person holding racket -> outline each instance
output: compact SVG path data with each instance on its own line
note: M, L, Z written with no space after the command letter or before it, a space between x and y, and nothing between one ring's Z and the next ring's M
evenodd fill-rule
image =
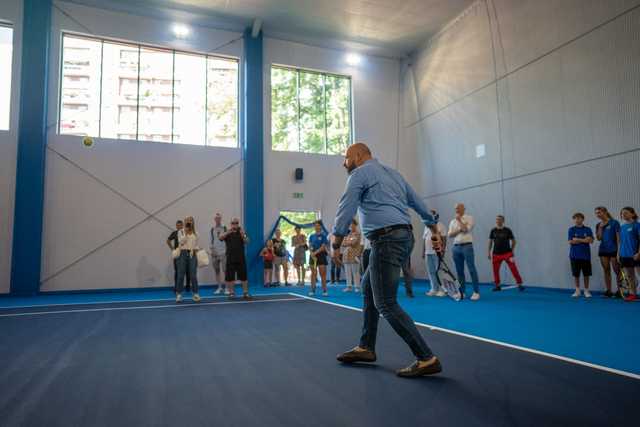
M621 225L619 251L620 263L624 271L624 277L626 278L628 289L628 294L624 301L631 302L637 301L636 288L637 283L636 278L636 272L640 272L640 223L638 223L638 216L633 207L624 207L620 213L621 219L625 222Z
M368 267L362 280L363 297L364 301L362 334L358 346L336 357L341 363L375 362L377 357L375 351L379 318L380 313L410 348L417 360L411 365L396 372L399 377L415 377L436 374L442 371L439 359L434 355L410 317L400 306L397 301L400 271L414 248L414 239L409 208L415 210L432 232L435 239L434 247L440 250L441 238L434 219L420 197L398 172L381 164L373 158L370 150L364 143L357 143L349 147L345 155L344 165L349 175L344 193L339 201L333 233L335 238L332 245L336 259L340 254L340 247L345 236L349 234L349 227L355 214L359 212L361 229L371 244Z
M612 292L612 276L611 274L612 268L616 275L618 284L622 279L621 272L619 264L617 260L620 235L620 223L611 216L607 208L603 206L595 207L595 215L600 221L596 226L596 238L600 243L598 253L603 270L606 289L604 293L604 297L615 297L620 295L620 291Z
M323 293L322 296L328 296L327 283L328 248L329 242L326 234L322 228L322 222L319 220L314 223L315 233L309 237L311 277L311 289L308 296L314 296L316 291L318 271L320 274L321 284Z

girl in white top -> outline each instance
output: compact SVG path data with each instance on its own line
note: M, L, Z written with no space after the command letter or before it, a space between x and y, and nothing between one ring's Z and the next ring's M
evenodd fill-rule
M440 289L439 283L437 277L437 269L438 261L436 252L433 247L431 230L427 227L425 227L423 235L423 257L426 261L426 265L430 283L432 288L425 294L428 296L435 296L442 297L446 296L445 290ZM442 237L442 246L445 247L446 243L446 230L444 225L438 221L437 226L438 231ZM431 213L437 219L437 213L432 210Z
M185 220L185 227L178 232L178 240L180 252L177 264L178 270L178 278L176 298L176 302L182 301L182 292L184 288L184 281L187 271L189 271L194 301L199 303L200 299L197 276L197 261L196 252L200 249L198 243L198 235L195 230L195 223L193 217L187 217Z

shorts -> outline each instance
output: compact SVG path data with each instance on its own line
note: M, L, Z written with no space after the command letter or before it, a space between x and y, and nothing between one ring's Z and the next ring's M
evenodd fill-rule
M247 271L245 262L235 262L231 263L229 262L226 264L225 279L228 282L232 282L236 280L245 281L247 280Z
M592 274L592 267L591 260L581 259L571 259L571 265L572 273L573 277L580 277L581 272L584 277L590 277Z
M211 259L211 263L213 268L217 275L221 272L224 272L226 264L226 255L220 255L212 254Z
M319 266L327 266L328 264L328 258L326 253L325 252L321 252L316 258L316 265ZM311 259L310 263L313 265L313 259Z
M634 258L632 257L621 257L620 259L620 263L622 267L629 268L640 267L640 261L634 260Z
M281 256L283 257L277 256L275 256L273 262L273 264L277 267L282 265L285 266L287 265L287 260L286 256Z
M617 251L608 252L606 251L600 251L598 254L599 257L616 258L617 258Z
M264 270L272 270L274 265L273 261L269 261L265 260L266 261L263 261Z

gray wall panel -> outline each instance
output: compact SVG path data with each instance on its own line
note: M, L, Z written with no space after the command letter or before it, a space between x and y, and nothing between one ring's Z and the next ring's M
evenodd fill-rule
M434 184L438 192L445 192L478 184L496 180L500 178L500 156L495 85L491 85L456 103L421 122L423 132L429 135L429 142L433 158ZM476 158L476 149L477 145L484 145L486 154L480 158Z
M432 41L429 47L415 56L413 68L417 90L420 117L424 117L436 111L445 107L454 101L476 89L493 81L495 76L491 50L491 35L487 11L483 1L471 6L459 19L454 21Z
M505 61L509 72L526 64L544 54L598 26L631 8L640 4L640 0L490 0L489 6L496 12L497 20L493 25L499 33Z

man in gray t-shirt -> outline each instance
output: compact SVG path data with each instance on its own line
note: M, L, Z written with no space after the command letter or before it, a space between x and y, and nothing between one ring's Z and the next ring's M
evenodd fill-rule
M211 263L214 270L214 278L215 282L218 286L214 294L220 294L224 287L224 280L226 260L226 243L222 240L220 240L219 236L227 231L227 227L222 224L222 216L220 213L216 213L213 226L210 231L210 243Z

